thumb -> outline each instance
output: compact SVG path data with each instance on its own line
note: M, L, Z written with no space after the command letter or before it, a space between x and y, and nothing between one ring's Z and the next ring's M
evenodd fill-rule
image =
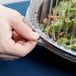
M24 22L20 20L15 20L17 21L14 21L12 26L15 31L19 34L20 34L20 37L21 35L24 39L31 40L37 40L39 38L39 34L35 32L26 24Z

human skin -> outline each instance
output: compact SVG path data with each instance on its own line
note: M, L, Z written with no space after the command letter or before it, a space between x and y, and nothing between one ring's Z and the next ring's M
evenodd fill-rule
M26 56L27 54L31 52L36 45L37 43L37 41L39 37L39 35L32 30L27 24L27 21L24 21L24 17L18 12L15 10L5 7L2 5L0 5L0 58L5 60L9 60L18 59L18 58Z

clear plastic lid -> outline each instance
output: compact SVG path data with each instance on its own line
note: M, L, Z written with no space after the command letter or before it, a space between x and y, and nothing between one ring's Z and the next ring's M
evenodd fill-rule
M29 10L29 17L30 21L29 21L35 30L37 32L47 41L50 43L51 43L59 48L60 48L68 52L72 53L76 55L76 0L31 0Z

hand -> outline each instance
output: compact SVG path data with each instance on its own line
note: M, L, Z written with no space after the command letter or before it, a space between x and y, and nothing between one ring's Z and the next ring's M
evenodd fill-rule
M10 60L17 59L21 57L25 56L30 52L31 52L34 47L36 46L37 40L39 37L39 35L37 33L33 32L31 28L25 23L24 22L24 17L19 13L15 10L5 7L1 5L0 6L0 58L6 60Z

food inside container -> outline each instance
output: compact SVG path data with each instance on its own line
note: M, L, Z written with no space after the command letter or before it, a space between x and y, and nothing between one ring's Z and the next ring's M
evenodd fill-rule
M42 17L39 21L40 25L39 25L41 30L47 35L60 45L64 46L66 48L70 49L72 51L76 51L76 0L56 0L55 4L52 3L54 3L53 0L51 0L50 8L48 9L50 9L47 16ZM48 5L47 7L49 7Z
M26 18L27 19L29 24L32 29L38 33L39 33L40 37L40 42L39 40L40 45L44 46L46 48L51 52L52 52L66 59L76 63L76 0L31 0L30 5L27 11Z

